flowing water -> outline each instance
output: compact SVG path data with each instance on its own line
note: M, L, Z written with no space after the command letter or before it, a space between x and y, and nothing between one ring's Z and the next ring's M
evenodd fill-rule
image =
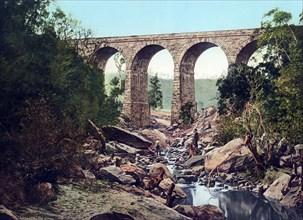
M299 220L303 219L303 213L301 213L297 210L287 209L273 202L268 201L263 197L255 194L251 192L243 191L237 191L230 189L223 189L219 187L209 188L206 187L197 183L193 184L178 184L186 193L189 196L183 200L177 201L178 204L182 204L198 206L204 204L209 204L217 206L225 213L227 220L281 220L288 219Z
M258 195L248 191L238 191L231 187L230 186L220 187L217 186L209 188L205 186L198 183L191 184L176 184L181 187L187 195L186 199L174 201L177 204L192 205L197 206L205 204L209 204L214 205L220 208L225 214L227 220L284 220L288 219L295 220L303 220L303 210L293 209L288 209L280 205L275 202L267 200L266 198L261 195ZM172 161L168 167L172 174L177 172L173 167Z

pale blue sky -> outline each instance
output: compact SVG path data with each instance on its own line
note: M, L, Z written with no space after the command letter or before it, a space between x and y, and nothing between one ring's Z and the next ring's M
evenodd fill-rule
M123 0L114 0L110 1L96 0L57 0L57 5L67 14L80 21L83 27L92 29L95 37L124 36L154 34L175 33L209 31L238 29L255 28L259 28L263 15L272 9L277 7L281 10L291 12L293 16L293 23L298 24L298 18L303 9L303 0L285 0L281 1L273 0L239 0L233 1L225 0L217 1L203 0L187 1L177 0L173 1L163 0L143 1L135 0L131 1ZM227 72L227 61L224 53L220 48L216 47L206 51L201 55L196 63L195 70L195 77L200 78L217 78ZM148 72L158 73L159 77L172 77L174 68L172 59L168 50L163 50L156 54L151 61L149 67ZM117 72L113 59L112 57L108 62L106 68L106 72Z
M81 21L83 26L92 29L96 37L151 34L192 32L251 28L259 27L263 15L270 10L276 7L292 13L294 18L294 23L298 23L298 16L303 9L303 0L285 0L281 1L273 0L241 0L231 1L227 0L215 1L200 0L192 1L168 1L164 0L152 1L129 1L115 0L111 1L95 0L57 0L57 5L63 9L66 13Z

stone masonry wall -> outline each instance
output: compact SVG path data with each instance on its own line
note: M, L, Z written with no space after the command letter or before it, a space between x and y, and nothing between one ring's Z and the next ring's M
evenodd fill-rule
M194 85L194 66L196 61L201 54L210 47L217 46L223 50L227 58L229 65L233 63L240 62L247 63L250 56L257 49L255 44L257 36L254 29L247 29L245 30L235 30L173 34L117 37L112 37L89 39L85 52L87 54L91 53L93 58L100 62L100 68L104 68L106 62L109 57L118 51L124 56L126 63L126 76L125 95L123 107L123 112L133 123L136 127L146 127L149 123L150 114L147 97L147 69L150 61L154 54L163 49L167 49L170 53L174 61L174 77L173 94L171 114L171 123L176 123L179 119L180 111L182 105L189 101L195 104Z

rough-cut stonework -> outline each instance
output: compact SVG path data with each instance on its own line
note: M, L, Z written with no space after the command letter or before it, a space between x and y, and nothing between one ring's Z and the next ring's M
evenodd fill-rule
M171 114L171 122L173 123L179 120L181 106L188 102L195 104L194 83L194 66L199 56L207 49L218 46L224 51L229 64L240 62L247 63L249 58L256 50L256 40L257 34L255 29L246 29L244 30L236 30L173 34L152 35L119 37L112 37L89 39L90 43L86 51L87 54L94 54L94 59L98 61L100 69L104 69L107 61L115 52L120 52L124 57L126 64L126 71L125 94L123 108L123 112L136 126L141 127L148 125L150 116L147 94L147 68L152 57L158 52L163 49L167 49L170 53L174 61L174 79L173 96Z

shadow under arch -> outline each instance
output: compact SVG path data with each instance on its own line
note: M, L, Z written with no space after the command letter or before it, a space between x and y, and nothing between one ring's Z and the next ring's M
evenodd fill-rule
M253 40L244 46L237 55L236 59L236 63L240 63L247 64L250 58L253 54L255 52L258 50L257 41L258 40Z
M144 47L140 50L138 52L133 59L131 67L130 82L129 89L130 87L130 95L129 99L124 101L130 104L130 112L131 120L135 126L141 127L145 127L149 125L150 119L150 110L149 106L147 92L148 94L148 67L151 60L154 55L160 51L166 49L166 48L160 45L155 44L151 44Z
M118 49L111 47L108 46L100 48L99 49L95 51L92 57L92 60L97 63L99 68L104 72L105 70L106 65L109 58L113 56L115 54L119 52L121 53ZM122 55L124 58L123 54Z

